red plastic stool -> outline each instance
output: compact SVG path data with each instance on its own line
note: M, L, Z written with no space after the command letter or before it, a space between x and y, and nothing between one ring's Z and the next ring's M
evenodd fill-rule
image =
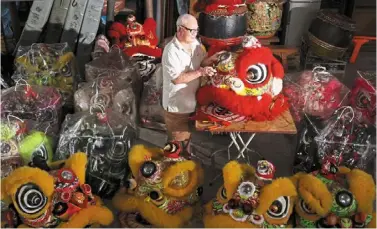
M362 36L354 36L353 38L353 42L355 46L354 47L351 58L350 59L350 63L355 63L359 53L361 47L366 43L372 40L376 40L376 37Z

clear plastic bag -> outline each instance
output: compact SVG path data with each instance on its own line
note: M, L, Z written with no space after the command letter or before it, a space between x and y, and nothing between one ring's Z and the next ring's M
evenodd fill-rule
M25 165L32 165L41 161L52 162L53 154L53 139L47 135L45 129L41 129L41 125L37 121L31 120L23 120L18 117L9 114L7 117L1 119L0 130L1 165L2 178L6 176L16 168Z
M110 50L110 43L108 39L103 35L102 34L97 36L95 44L93 51L91 55L93 60L98 58L102 56L104 54L109 52Z
M142 94L140 105L140 111L141 125L146 128L161 130L165 131L166 127L164 119L164 110L162 106L162 69L161 65L158 65L157 69L153 75L148 81L144 83L144 88Z
M55 160L65 159L77 152L85 152L88 156L88 164L86 172L86 182L91 185L93 192L101 197L108 198L112 197L119 187L122 180L128 171L127 164L128 153L136 138L136 130L131 121L120 114L112 111L102 112L97 112L92 111L88 112L82 112L71 115L67 115L65 120L62 126L61 133L57 149L55 155Z
M134 124L132 125L136 125L137 113L137 108L136 99L132 88L131 79L124 80L114 76L106 76L102 77L98 77L91 82L79 84L79 89L75 92L74 96L75 112L88 111L91 109L98 111L98 108L112 109L112 110L121 114L126 117L129 117Z
M116 77L121 80L123 80L132 83L132 89L135 95L137 108L139 105L142 88L142 82L137 69L136 64L127 57L123 53L119 48L115 47L111 48L109 53L105 53L100 57L92 61L85 65L85 76L87 82L93 82L96 78L105 76Z
M355 117L354 110L349 106L345 107L339 108L329 120L324 128L315 139L318 146L318 158L320 158L321 162L328 161L329 158L333 160L336 165L346 166L350 168L357 168L365 170L368 164L375 156L376 151L375 134L375 129L359 123Z
M360 122L376 126L376 71L358 71L358 76L355 80L351 91L349 100L351 105L354 109L355 113L355 118Z
M62 117L62 113L63 99L57 88L24 84L23 86L20 82L15 86L2 91L1 96L0 112L2 118L6 118L10 115L17 117L22 120L32 120L36 122L35 129L40 131L47 130L46 134L54 138L58 136Z
M79 75L74 54L70 51L67 43L49 44L38 43L31 46L19 46L14 63L16 68L15 72L12 77L16 81L22 79L31 85L37 85L56 87L62 95L65 103L68 107L73 105L73 91L77 88L77 84L83 80Z
M317 153L318 149L317 144L315 138L319 133L325 124L320 120L313 117L309 117L305 115L301 121L298 126L299 131L298 136L298 140L295 152L295 158L293 168L293 173L304 172L309 173L316 170L320 169L320 165L318 155Z
M110 52L104 54L100 57L90 62L85 65L85 77L87 82L90 82L97 78L105 75L118 77L118 78L126 80L131 79L132 83L140 79L137 69L134 62L130 60L130 58L124 55L122 51L118 48L114 47L110 49Z
M323 67L317 67L310 71L306 71L295 74L287 75L284 80L284 85L283 89L284 93L289 99L291 109L295 121L299 122L305 113L310 116L318 117L325 120L331 116L335 110L342 106L347 104L347 96L350 90L344 85L334 76L330 73Z

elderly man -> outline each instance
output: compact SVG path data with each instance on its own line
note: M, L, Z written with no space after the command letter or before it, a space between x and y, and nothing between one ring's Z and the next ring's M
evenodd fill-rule
M196 18L189 14L184 14L179 17L177 21L177 31L175 37L165 46L162 57L163 85L163 107L165 110L165 120L170 140L179 141L182 145L187 150L188 143L191 136L189 129L189 116L195 111L196 105L196 92L200 84L200 76L211 76L216 72L211 66L217 59L218 53L208 58L206 51L196 38L198 31L198 24Z

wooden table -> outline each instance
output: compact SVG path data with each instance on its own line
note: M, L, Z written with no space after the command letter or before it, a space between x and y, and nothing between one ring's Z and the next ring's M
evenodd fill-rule
M227 149L221 149L216 151L212 153L210 157L213 158L218 152L228 151L228 160L230 160L230 150L233 145L235 146L239 153L236 159L242 158L248 160L248 156L247 159L243 153L247 150L253 151L247 147L257 133L297 134L297 130L293 119L289 109L281 115L275 119L271 121L258 122L252 121L243 122L235 123L229 126L225 127L221 127L214 129L210 128L214 123L207 123L196 121L195 126L198 131L208 131L212 133L229 133L232 142L228 145ZM246 133L250 134L249 138L245 141L239 133ZM261 155L258 156L262 157Z

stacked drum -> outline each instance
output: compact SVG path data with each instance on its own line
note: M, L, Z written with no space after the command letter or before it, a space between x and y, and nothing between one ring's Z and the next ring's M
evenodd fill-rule
M204 6L199 15L199 27L201 28L199 32L200 37L204 45L209 46L231 46L241 44L243 36L246 34L247 26L246 17L247 9L246 5L243 0L238 0L228 1L233 3L232 4L226 5L221 4L217 4L216 0L206 2L208 3Z
M353 36L356 29L356 23L349 18L343 15L326 10L321 10L317 15L316 19L314 19L309 29L307 37L310 48L315 54L321 57L328 59L342 59L345 53L352 43Z
M260 39L264 39L269 38L274 36L280 27L281 23L283 9L283 5L285 2L285 0L247 0L247 6L249 11L247 14L247 22L248 26L247 30L248 34L250 34Z

